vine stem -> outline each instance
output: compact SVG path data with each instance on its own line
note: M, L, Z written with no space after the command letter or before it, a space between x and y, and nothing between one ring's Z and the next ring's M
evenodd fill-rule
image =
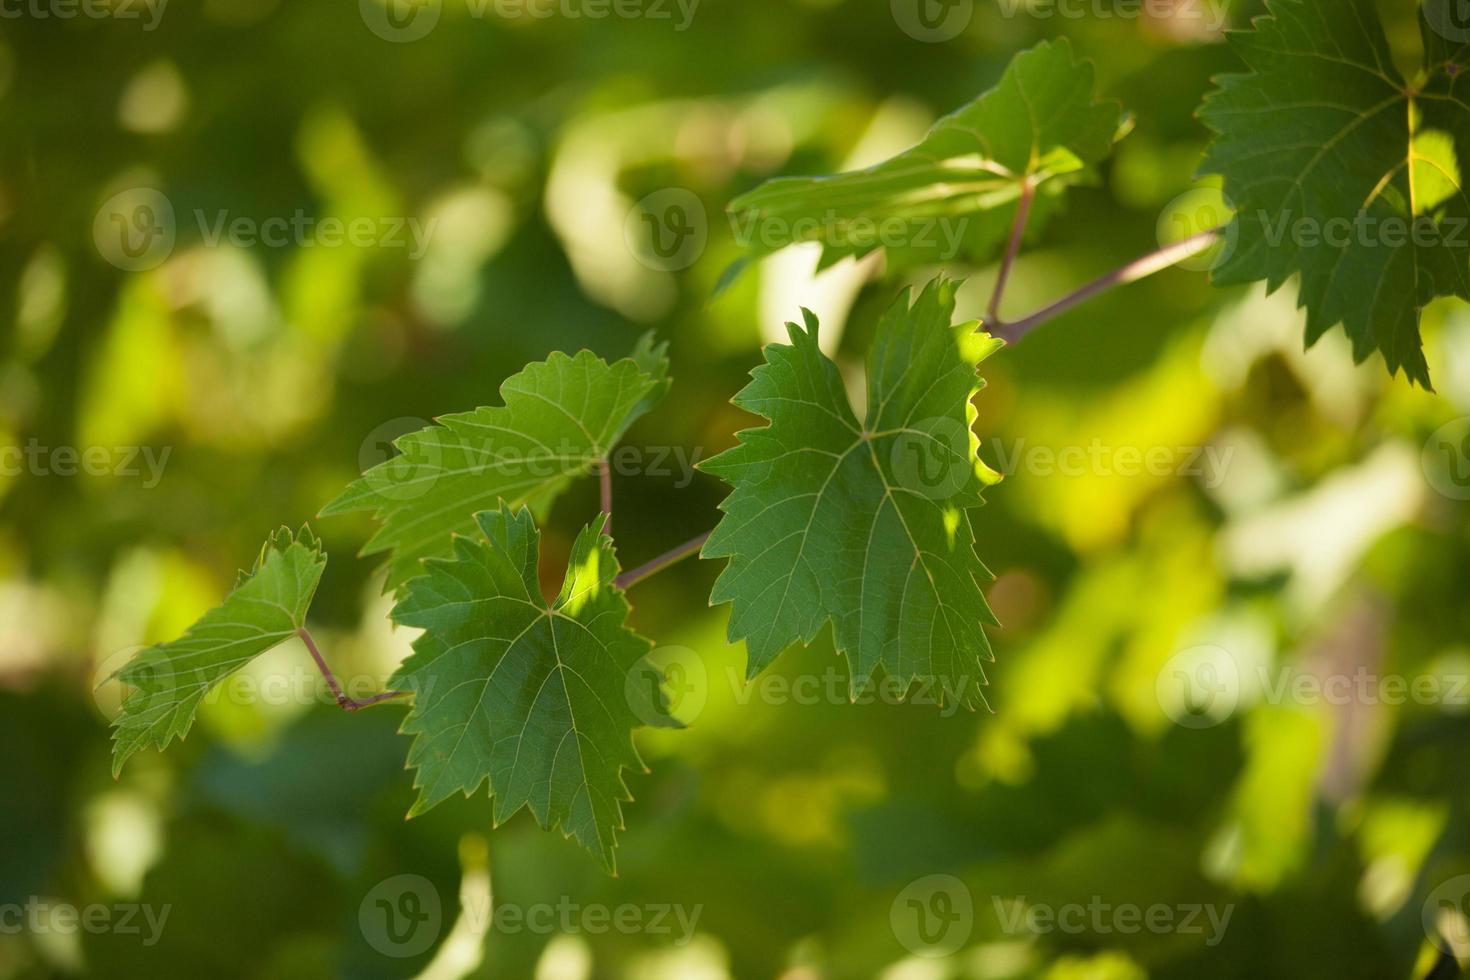
M347 696L341 687L332 671L323 658L308 630L304 626L297 629L297 635L302 639L333 694L339 707L346 711L353 712L390 699L406 696L410 692L392 690L383 692L366 699L359 700Z
M1085 301L1112 288L1137 281L1200 253L1215 243L1220 229L1210 229L1144 255L1113 271L1099 277L1040 310L1022 319L1008 323L996 319L988 325L990 333L1013 344L1035 327ZM998 305L998 299L993 302L993 308Z
M1035 191L1035 187L1029 179L1022 181L1020 194L1006 251L1003 257L997 280L987 310L987 316L990 321L997 324L1002 323L999 309L1005 288L1014 262L1019 252Z
M643 565L622 573L614 579L614 584L617 588L625 590L664 569L698 552L713 532L703 534L668 551Z
M603 528L603 533L611 537L612 529L612 490L610 466L607 459L603 458L599 462L600 503L601 511L607 515Z

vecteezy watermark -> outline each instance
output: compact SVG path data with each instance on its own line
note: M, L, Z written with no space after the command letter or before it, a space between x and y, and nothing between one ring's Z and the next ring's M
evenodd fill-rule
M73 935L79 932L140 936L143 947L152 947L158 943L172 909L172 904L155 905L144 903L89 904L80 906L64 902L53 902L31 895L26 902L0 904L0 935L17 935L21 933Z
M1251 700L1274 704L1346 706L1351 705L1423 705L1463 711L1470 707L1470 672L1447 670L1410 675L1377 672L1360 665L1351 671L1320 672L1284 665L1256 664L1253 669L1244 669L1231 652L1219 646L1201 644L1173 655L1156 676L1156 696L1166 715L1185 728L1204 728L1222 723L1236 711L1248 693Z
M676 32L686 31L691 26L701 0L463 0L469 17L479 20L491 15L504 20L544 20L559 18L572 21L617 19L628 20L669 21ZM411 42L427 36L439 22L445 0L359 0L359 14L370 31L382 39L397 43Z
M1222 941L1235 908L1233 903L1221 906L1208 903L1152 903L1147 905L1108 902L1095 894L1085 903L1076 902L1055 904L1028 902L1025 896L992 896L992 906L1002 931L1012 936L1034 936L1052 933L1101 936L1140 934L1200 936L1207 947L1214 947Z
M1156 227L1156 237L1161 249L1204 232L1221 229L1219 241L1212 246L1177 263L1180 268L1196 271L1209 271L1222 266L1234 251L1239 237L1239 224L1232 220L1235 212L1232 202L1220 189L1212 187L1197 187L1174 198L1161 211Z
M104 202L95 215L93 226L93 241L105 261L125 271L144 271L157 267L172 253L176 239L176 225L173 207L167 197L153 187L138 187L121 191Z
M402 874L385 879L374 886L364 897L359 905L358 918L359 928L369 945L383 955L396 958L414 957L424 952L437 940L443 925L442 903L437 888L425 877L413 874Z
M1020 15L1045 20L1053 19L1078 20L1089 18L1100 20L1135 20L1143 18L1177 21L1189 20L1202 22L1210 32L1221 31L1229 17L1229 0L1216 3L1209 0L999 0L999 10L1002 17L1009 19Z
M726 668L726 679L738 704L745 705L753 699L765 704L834 705L883 703L890 705L909 704L939 707L941 717L952 717L963 706L965 694L979 679L965 676L923 676L907 679L889 675L871 681L858 690L852 690L850 674L830 666L820 673L803 673L789 678L781 674L765 673L756 678L744 679L736 668Z
M641 658L625 676L625 694L631 709L646 725L663 725L666 711L685 724L693 722L709 703L712 684L722 685L736 704L796 705L907 704L937 707L942 717L952 717L964 706L966 694L983 678L962 676L919 676L905 679L890 675L875 679L854 691L850 674L835 667L790 676L768 672L752 678L730 665L713 679L697 652L682 646L659 646Z
M1294 214L1288 210L1272 213L1260 208L1253 214L1267 244L1274 248L1288 241L1296 247L1309 249L1326 246L1336 249L1352 247L1397 249L1411 244L1424 249L1443 247L1462 249L1470 247L1470 219L1449 215L1437 217L1425 214L1409 217L1397 215L1375 215L1361 209L1351 217L1341 216L1326 219Z
M461 914L477 935L490 931L506 935L525 933L537 935L574 934L600 935L610 933L667 938L674 946L686 946L694 937L704 906L669 903L617 904L583 903L563 894L554 902L520 903L491 900L488 896L477 899L462 898ZM417 874L400 874L381 881L365 895L359 907L359 926L369 945L382 954L397 958L412 957L429 949L443 929L443 903L432 881Z
M661 271L678 271L692 266L704 252L708 239L708 220L703 204L693 192L687 189L675 187L660 190L643 197L629 210L624 223L624 241L637 261L649 268Z
M66 445L53 447L43 445L33 436L22 446L14 445L0 446L0 476L15 477L28 474L39 477L74 477L80 474L97 476L135 477L146 474L141 487L151 490L158 485L173 448L167 445L156 450L151 446L97 446L79 447Z
M32 19L39 20L70 20L80 18L100 20L141 21L141 29L146 32L156 30L169 0L0 0L0 20Z
M1001 475L1010 476L1021 473L1040 478L1096 476L1110 478L1190 478L1211 490L1220 486L1226 478L1235 453L1235 446L1197 445L1114 446L1096 437L1086 444L1042 445L1020 438L1008 443L996 437L981 444L966 425L951 417L941 416L916 421L893 433L887 452L889 468L899 486L932 499L944 499L960 491L975 474L977 455L994 462Z
M1157 700L1165 714L1176 723L1186 728L1206 728L1222 723L1234 713L1240 701L1241 675L1235 657L1222 647L1211 645L1197 645L1179 651L1166 662L1156 677L1155 691Z
M1437 948L1452 955L1461 956L1470 951L1470 874L1461 874L1439 884L1430 892L1421 908L1421 919L1426 935Z
M971 892L961 880L949 874L933 874L918 879L908 884L894 899L890 907L890 925L895 937L903 947L918 956L935 958L949 956L959 949L968 941L974 926L974 908Z
M708 674L702 659L690 648L666 644L651 650L636 662L625 677L625 697L634 714L648 726L660 727L670 715L687 724L697 718L706 705L709 693Z
M819 215L807 215L791 219L777 215L761 214L754 210L728 216L734 240L743 250L758 245L765 251L774 251L792 244L818 240L830 247L861 254L877 248L917 248L932 252L936 261L954 261L962 250L970 220L968 216L936 216L917 218L890 216L883 218L845 215L831 209Z
M588 473L597 461L585 445L565 438L554 442L524 439L518 447L501 432L483 433L472 424L449 433L418 417L401 417L384 422L369 433L360 446L359 460L364 476L375 492L391 500L414 500L430 492L443 480L482 480L492 474L500 478L533 480ZM687 487L693 480L704 449L700 447L622 445L613 448L605 457L612 474L623 477L642 476L673 479L675 488Z
M1456 500L1470 500L1470 415L1447 423L1435 431L1426 442L1422 452L1422 465L1430 485L1443 496Z
M322 674L302 655L301 662L262 667L259 661L251 667L220 678L217 671L207 667L183 667L146 659L135 663L139 655L150 648L135 645L120 649L95 663L92 675L93 700L102 716L110 721L116 717L124 700L131 698L134 710L145 711L151 698L164 705L177 699L178 691L207 689L198 702L205 705L263 706L273 708L340 704L339 700ZM388 689L388 672L340 672L334 676L347 699L364 701ZM419 696L427 699L435 687L430 678L418 690ZM126 682L115 675L131 665Z
M890 9L895 22L904 33L916 40L927 43L938 43L951 40L963 33L970 23L974 14L974 0L890 0Z
M1424 0L1422 8L1425 21L1433 31L1451 42L1458 43L1470 40L1470 0Z
M240 248L336 248L340 247L406 249L410 259L418 260L425 254L439 219L432 218L425 222L414 216L355 217L348 219L330 216L321 219L299 209L289 214L259 218L231 213L230 209L195 209L190 213L202 245L213 248L225 244ZM179 233L175 210L168 198L154 188L143 187L126 190L108 199L98 210L93 223L94 243L104 259L124 271L145 271L161 264L173 251Z

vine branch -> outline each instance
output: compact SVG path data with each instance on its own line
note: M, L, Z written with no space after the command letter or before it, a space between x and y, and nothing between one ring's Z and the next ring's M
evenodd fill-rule
M1022 198L1017 210L1006 253L1003 257L998 279L988 307L987 332L1013 344L1034 328L1079 304L1112 288L1134 282L1174 265L1204 251L1218 240L1220 228L1203 231L1139 257L1119 268L1097 278L1029 316L1010 322L1002 320L999 314L1001 299L1019 248L1034 191L1028 183L1023 185Z
M1006 251L1003 257L997 280L987 310L987 319L996 324L1001 324L1000 306L1004 291L1014 262L1019 252L1035 192L1035 186L1028 178L1021 183L1021 192Z
M600 503L601 511L607 515L603 528L603 533L610 536L612 531L612 496L611 473L608 460L605 456L598 464L600 489Z
M405 696L410 692L393 690L383 692L362 700L351 698L344 692L332 671L323 658L307 629L303 626L297 629L297 635L303 640L315 663L334 695L338 706L346 711L353 712L392 699Z
M698 552L713 532L703 534L668 551L654 559L642 565L621 574L614 579L614 584L617 588L625 590L664 569Z

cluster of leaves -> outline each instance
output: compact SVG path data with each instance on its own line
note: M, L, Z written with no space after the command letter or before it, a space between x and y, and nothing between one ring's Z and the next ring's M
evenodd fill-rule
M381 525L364 552L385 554L395 622L425 630L391 682L413 696L405 722L420 812L489 783L497 823L523 808L595 852L611 870L627 769L641 766L631 735L640 724L675 725L663 702L641 709L628 701L629 679L652 644L632 631L605 514L580 530L558 595L548 602L537 585L540 538L535 521L574 480L595 474L636 419L655 407L670 385L665 348L645 338L630 357L610 363L586 351L531 364L501 386L502 405L450 416L395 443L400 455L366 472L322 512L370 511ZM772 344L733 404L768 420L702 467L732 486L703 557L730 559L711 599L731 605L729 638L747 643L749 676L757 675L797 640L809 644L829 622L857 693L880 672L901 682L938 681L969 707L980 702L991 617L969 514L994 476L979 462L973 427L978 364L1001 346L973 322L955 325L955 282L942 277L898 298L882 319L867 360L867 405L860 422L836 365L818 350L816 317L789 326L790 344ZM1220 281L1266 280L1273 288L1300 271L1310 341L1341 321L1359 359L1381 350L1390 368L1428 386L1417 323L1422 306L1438 295L1470 296L1467 245L1364 240L1304 247L1272 231L1281 220L1374 216L1426 220L1444 229L1470 215L1456 168L1470 134L1457 86L1462 50L1425 31L1425 76L1411 87L1392 68L1382 30L1367 0L1279 0L1253 31L1234 40L1252 73L1226 78L1203 112L1219 135L1206 163L1240 207ZM1044 220L1066 187L1086 177L1126 128L1118 106L1094 100L1092 70L1057 41L1018 55L996 88L942 120L917 147L862 173L774 181L734 201L731 209L771 231L753 239L779 243L783 227L824 244L823 264L871 250L851 233L860 222L973 217L966 244L976 259L994 253L1015 220L1022 195L1039 194L1033 218ZM326 558L310 531L276 533L232 593L178 640L149 649L118 673L134 689L114 724L116 769L140 748L185 736L206 693L257 655L301 633ZM936 462L940 476L914 471Z
M595 473L633 422L657 403L669 385L665 350L645 339L630 357L611 364L588 352L552 355L503 383L503 405L452 416L398 440L399 456L366 472L326 512L370 509L382 526L364 550L387 553L387 586L397 594L392 620L424 631L390 683L413 696L402 730L415 738L408 759L419 795L411 816L489 783L497 823L526 806L546 828L560 828L612 866L626 768L641 768L631 733L642 724L676 725L664 703L633 703L629 683L652 644L626 627L629 605L615 580L620 569L604 515L580 530L559 593L550 603L541 594L537 576L540 536L533 518L573 481ZM981 624L993 621L979 586L988 575L976 556L966 508L978 504L985 475L973 438L939 446L963 477L929 495L903 484L901 442L915 438L934 443L952 427L969 432L979 361L999 347L968 323L953 327L954 283L937 279L912 303L904 295L884 319L869 361L871 408L859 426L834 363L817 351L815 318L792 330L793 346L773 345L736 404L767 417L772 425L742 433L741 445L704 464L735 487L705 554L733 558L713 598L734 603L731 639L746 638L754 619L766 624L750 641L750 673L756 674L796 639L809 642L829 619L851 661L854 690L864 687L878 668L903 679L940 678L974 704L989 648ZM326 559L310 530L278 532L232 593L177 641L147 650L118 673L134 689L115 722L116 768L147 743L162 747L187 733L203 695L251 659L301 632Z

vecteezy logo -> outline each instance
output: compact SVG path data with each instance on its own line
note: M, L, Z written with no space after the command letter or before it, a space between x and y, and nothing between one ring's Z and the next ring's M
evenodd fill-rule
M113 676L134 659L146 647L129 645L98 661L92 674L92 695L97 708L108 721L115 719L130 690L130 686Z
M156 267L168 258L175 244L176 230L174 211L171 203L158 189L139 187L123 191L106 200L94 217L93 232L94 243L102 257L117 268L132 272L145 271Z
M439 894L433 883L420 875L402 874L380 881L364 898L359 908L359 927L370 946L384 955L397 958L413 957L427 950L438 937L442 924L442 912Z
M963 946L970 936L973 926L973 903L971 894L962 881L952 875L934 874L913 881L899 893L890 907L890 924L896 938L909 951L922 957L941 957L950 955Z
M1426 22L1435 33L1452 42L1463 42L1470 39L1470 0L1424 0L1423 13Z
M1190 728L1207 728L1221 723L1234 713L1240 699L1240 672L1234 657L1226 649L1216 646L1202 645L1188 648L1177 653L1166 662L1156 677L1156 697L1164 713L1179 725Z
M395 43L404 43L417 40L427 35L437 24L441 14L442 0L359 0L360 16L367 27L380 38Z
M624 228L625 240L630 250L641 264L660 271L676 271L692 266L704 252L708 236L707 216L702 203L694 193L684 188L667 188L645 196L627 214Z
M975 472L970 429L960 422L947 416L936 416L912 423L896 435L889 451L889 462L895 481L903 488L933 499L949 498L962 489Z
M1218 188L1199 187L1177 196L1163 208L1156 226L1156 238L1161 248L1182 241L1200 233L1223 228L1218 243L1177 263L1178 267L1197 271L1210 271L1222 265L1234 251L1239 235L1238 223L1233 220L1234 208L1229 198Z
M938 43L953 39L964 31L973 17L974 0L890 0L892 16L902 30L916 40L928 43Z
M686 725L691 722L704 710L708 692L707 672L702 660L691 648L677 646L661 646L651 651L636 662L625 678L625 696L635 715L646 724L652 726L667 726L670 714Z
M1470 950L1470 874L1454 876L1440 884L1429 893L1422 907L1422 921L1426 934L1433 944L1443 952L1460 955Z
M380 424L364 438L359 451L359 465L373 492L389 500L402 501L417 499L432 490L443 470L440 443L431 436L413 439L395 448L395 441L408 434L430 427L431 423L417 417L399 417Z
M1437 492L1451 499L1470 500L1470 415L1448 423L1436 430L1427 441L1422 452L1422 466L1429 482Z

